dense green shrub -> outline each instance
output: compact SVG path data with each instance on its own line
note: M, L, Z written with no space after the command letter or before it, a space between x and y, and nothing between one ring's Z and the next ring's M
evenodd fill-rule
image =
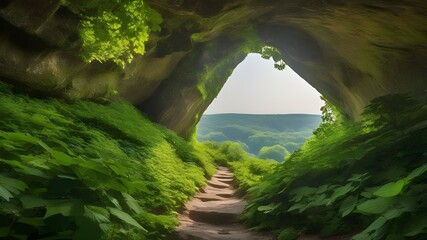
M289 153L286 148L280 145L275 145L273 146L266 146L261 148L259 153L258 156L259 158L264 159L273 159L279 162L286 160L284 159Z
M228 162L228 164L235 176L237 184L241 190L246 191L250 188L258 184L262 178L273 171L278 164L275 160L264 160L253 157L247 157L238 161Z
M149 121L130 105L124 102L116 102L103 105L85 101L70 104L52 99L38 99L13 93L7 85L0 83L0 238L13 239L110 239L163 239L177 225L176 210L204 184L205 176L212 174L214 170L210 157L203 149L197 146L193 147L170 131Z
M246 158L247 154L246 152L238 142L234 142L228 141L221 144L220 151L225 157L227 161L237 161Z
M62 4L66 6L72 11L80 16L81 20L79 27L80 36L83 43L83 58L89 62L96 60L102 62L111 60L123 67L127 64L131 62L135 54L145 54L145 43L149 38L149 33L153 31L159 31L162 20L161 15L148 6L145 1L139 0L111 0L107 1L99 0L61 0Z
M425 215L427 207L427 134L427 102L426 98L397 95L377 98L365 110L360 120L356 122L345 121L336 111L324 109L325 113L329 114L311 139L299 150L293 153L287 161L280 165L275 172L267 176L249 192L250 200L245 214L248 222L257 229L272 229L283 233L283 229L292 228L298 231L325 236L343 233L356 233L353 239L359 240L380 239L427 239L427 219Z

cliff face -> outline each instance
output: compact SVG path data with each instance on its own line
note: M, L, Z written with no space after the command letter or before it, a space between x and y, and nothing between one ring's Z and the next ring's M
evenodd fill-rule
M315 1L287 0L264 1L260 0L208 0L200 1L192 0L176 1L162 0L150 1L150 5L163 15L162 32L153 34L147 45L147 54L133 58L133 62L123 69L111 63L85 63L79 56L80 43L77 30L79 19L55 0L3 0L0 4L0 77L4 80L44 94L70 99L111 97L117 92L122 97L129 100L154 120L174 130L187 138L201 115L218 93L232 71L244 58L246 54L264 45L274 46L279 49L286 63L329 100L353 118L357 118L363 109L373 98L391 93L405 93L426 94L427 84L427 4L422 0L387 1L383 0L372 1L356 0L352 1L338 0Z

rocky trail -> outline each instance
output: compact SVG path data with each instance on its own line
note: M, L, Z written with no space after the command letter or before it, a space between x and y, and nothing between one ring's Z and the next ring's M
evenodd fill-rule
M173 240L260 240L269 240L273 237L251 231L244 226L241 222L241 217L245 204L245 200L236 196L236 190L233 185L234 177L232 173L225 167L219 167L217 173L207 182L207 186L197 195L185 205L185 211L179 217L180 225L170 239Z

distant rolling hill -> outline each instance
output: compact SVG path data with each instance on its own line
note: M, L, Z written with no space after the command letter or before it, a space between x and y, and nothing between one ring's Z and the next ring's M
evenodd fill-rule
M272 147L276 150L284 151L284 155L297 149L312 135L312 131L321 123L321 115L303 114L282 114L272 115L234 114L214 114L212 115L203 115L198 125L197 138L200 141L214 141L218 142L231 141L236 141L241 143L245 150L254 155L267 158L272 158L281 161L278 157L271 157L272 155L265 157L265 151L272 151L267 147ZM262 154L259 153L263 147Z

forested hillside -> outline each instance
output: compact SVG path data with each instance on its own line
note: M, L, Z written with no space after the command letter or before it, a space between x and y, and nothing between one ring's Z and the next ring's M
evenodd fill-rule
M314 129L319 125L321 118L319 115L301 114L285 114L263 115L239 114L215 114L211 115L203 115L197 127L197 139L200 141L213 141L217 142L234 141L239 142L247 152L260 157L274 159L278 161L283 161L285 156L300 148L305 141L311 136Z

